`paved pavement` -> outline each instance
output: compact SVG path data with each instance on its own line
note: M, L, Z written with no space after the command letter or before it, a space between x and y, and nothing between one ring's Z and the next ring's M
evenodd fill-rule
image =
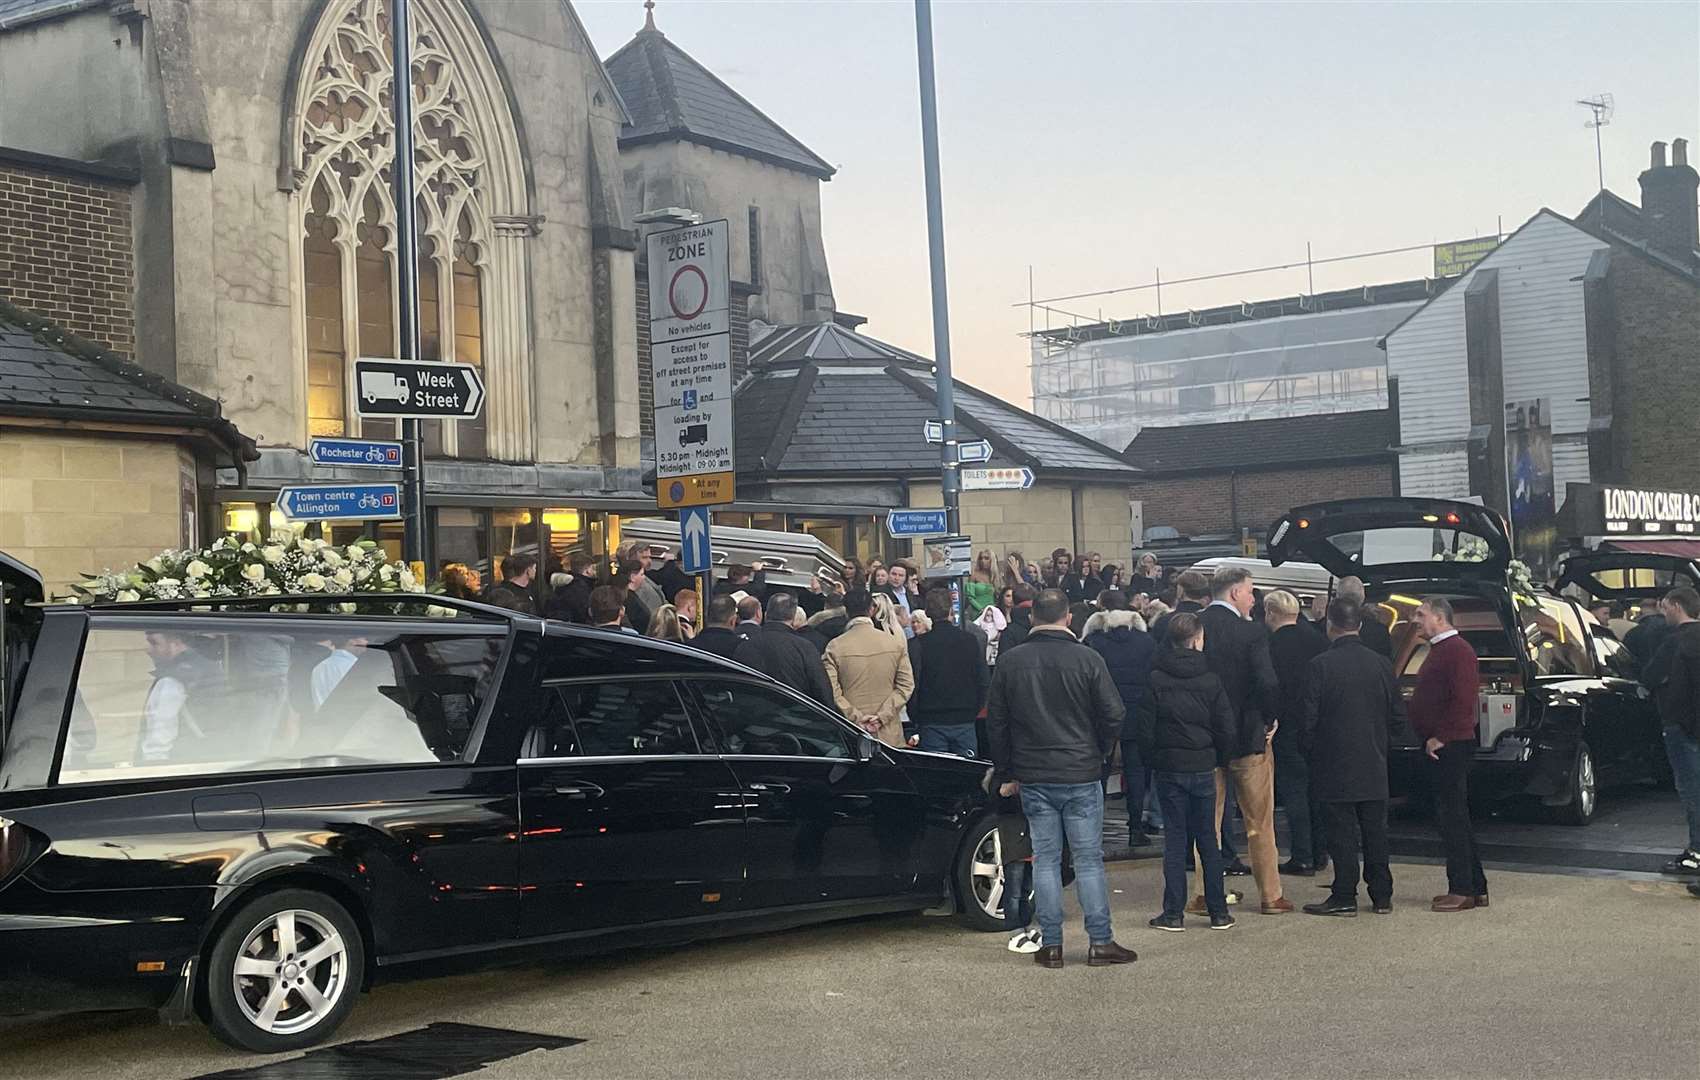
M1673 882L1491 872L1494 907L1447 917L1425 911L1442 878L1434 866L1396 866L1396 913L1345 920L1244 914L1233 931L1158 934L1143 925L1157 904L1161 875L1146 861L1110 869L1119 938L1143 956L1129 969L1087 969L1077 919L1070 928L1067 969L1048 973L1005 951L1002 936L967 932L950 919L901 916L683 948L519 968L380 988L362 1002L339 1038L375 1039L446 1020L587 1040L500 1060L475 1075L492 1080L592 1077L598 1080L693 1075L755 1077L1190 1077L1683 1077L1695 1077L1700 904ZM55 1080L90 1077L183 1078L266 1063L224 1050L201 1028L161 1028L143 1014L0 1024L0 1075ZM344 1061L311 1076L374 1077L400 1075ZM264 1069L244 1074L257 1080L310 1074L302 1061L284 1074ZM1294 882L1295 902L1323 895L1313 882Z
M1552 823L1535 810L1509 804L1474 822L1485 863L1509 866L1523 866L1562 871L1601 871L1631 874L1657 874L1662 864L1687 845L1686 826L1680 801L1673 789L1653 789L1643 785L1629 785L1602 791L1595 821L1582 827ZM1390 819L1390 844L1394 856L1427 861L1444 859L1444 851L1432 819L1397 807ZM1153 846L1127 850L1125 813L1117 796L1106 806L1106 850L1111 858L1161 858L1160 835ZM1277 833L1283 854L1289 852L1285 813L1277 810ZM1240 854L1244 858L1243 828L1236 827Z

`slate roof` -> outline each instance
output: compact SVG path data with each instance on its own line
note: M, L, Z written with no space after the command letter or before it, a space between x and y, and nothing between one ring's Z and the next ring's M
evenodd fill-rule
M1700 249L1696 249L1686 264L1669 252L1650 246L1642 208L1608 190L1601 190L1570 222L1579 228L1603 240L1627 248L1691 282L1700 282Z
M0 0L0 31L6 30L32 22L40 21L87 8L101 6L111 0Z
M1391 409L1383 409L1171 427L1144 427L1126 449L1123 458L1147 473L1166 473L1338 462L1392 454L1398 436Z
M619 142L623 146L678 139L737 153L829 180L835 169L659 32L650 21L632 40L603 63L623 102L631 121L623 127Z
M735 461L740 476L833 475L907 476L937 473L939 449L925 440L924 423L937 417L936 384L930 360L835 324L779 327L751 346L750 374L735 391ZM1027 465L1041 475L1110 480L1130 480L1138 471L1099 444L957 380L955 387L956 412L961 439L984 438L994 446L993 466Z
M239 460L257 460L255 444L222 417L219 403L67 333L49 321L29 314L0 298L0 414L91 421L102 421L204 430L232 451Z

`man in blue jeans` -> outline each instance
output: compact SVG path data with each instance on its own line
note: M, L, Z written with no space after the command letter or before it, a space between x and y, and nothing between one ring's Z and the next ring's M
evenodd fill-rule
M1034 853L1035 902L1043 941L1034 962L1050 970L1064 966L1061 857L1065 837L1073 856L1077 892L1089 940L1087 966L1133 963L1137 955L1114 942L1102 848L1104 767L1119 736L1125 708L1103 659L1071 634L1069 601L1065 593L1052 589L1042 592L1032 607L1032 632L1020 648L1001 656L993 675L988 705L987 735L1000 795L1020 794Z
M1661 719L1666 750L1686 817L1689 837L1687 848L1664 866L1665 874L1700 877L1700 593L1686 586L1669 590L1659 604L1670 630L1642 672L1642 680L1655 697ZM1700 898L1700 884L1690 884L1689 891Z

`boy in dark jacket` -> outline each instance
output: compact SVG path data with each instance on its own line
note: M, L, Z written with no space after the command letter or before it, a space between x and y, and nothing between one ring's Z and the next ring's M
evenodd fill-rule
M1198 614L1177 612L1166 624L1166 643L1156 658L1150 680L1150 692L1140 702L1135 731L1144 759L1152 769L1165 822L1163 912L1149 922L1156 930L1184 931L1187 852L1196 846L1204 898L1212 929L1231 928L1216 829L1218 769L1225 765L1235 746L1235 722L1231 705L1220 679L1210 671L1203 655L1204 631Z

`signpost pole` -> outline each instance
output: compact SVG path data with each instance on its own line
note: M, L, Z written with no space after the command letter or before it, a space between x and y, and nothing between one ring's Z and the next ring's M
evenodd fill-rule
M915 0L925 187L928 226L935 369L936 401L943 434L941 446L941 490L950 534L960 532L959 483L950 343L938 144L932 27L930 0Z
M397 222L396 235L398 307L400 320L398 358L404 361L417 360L420 331L417 279L418 268L415 199L413 108L411 77L411 41L409 0L391 0L392 71L392 100L395 128L395 153L392 168L393 195ZM400 420L403 448L403 556L408 562L424 564L427 559L425 530L423 465L419 422L416 418Z

